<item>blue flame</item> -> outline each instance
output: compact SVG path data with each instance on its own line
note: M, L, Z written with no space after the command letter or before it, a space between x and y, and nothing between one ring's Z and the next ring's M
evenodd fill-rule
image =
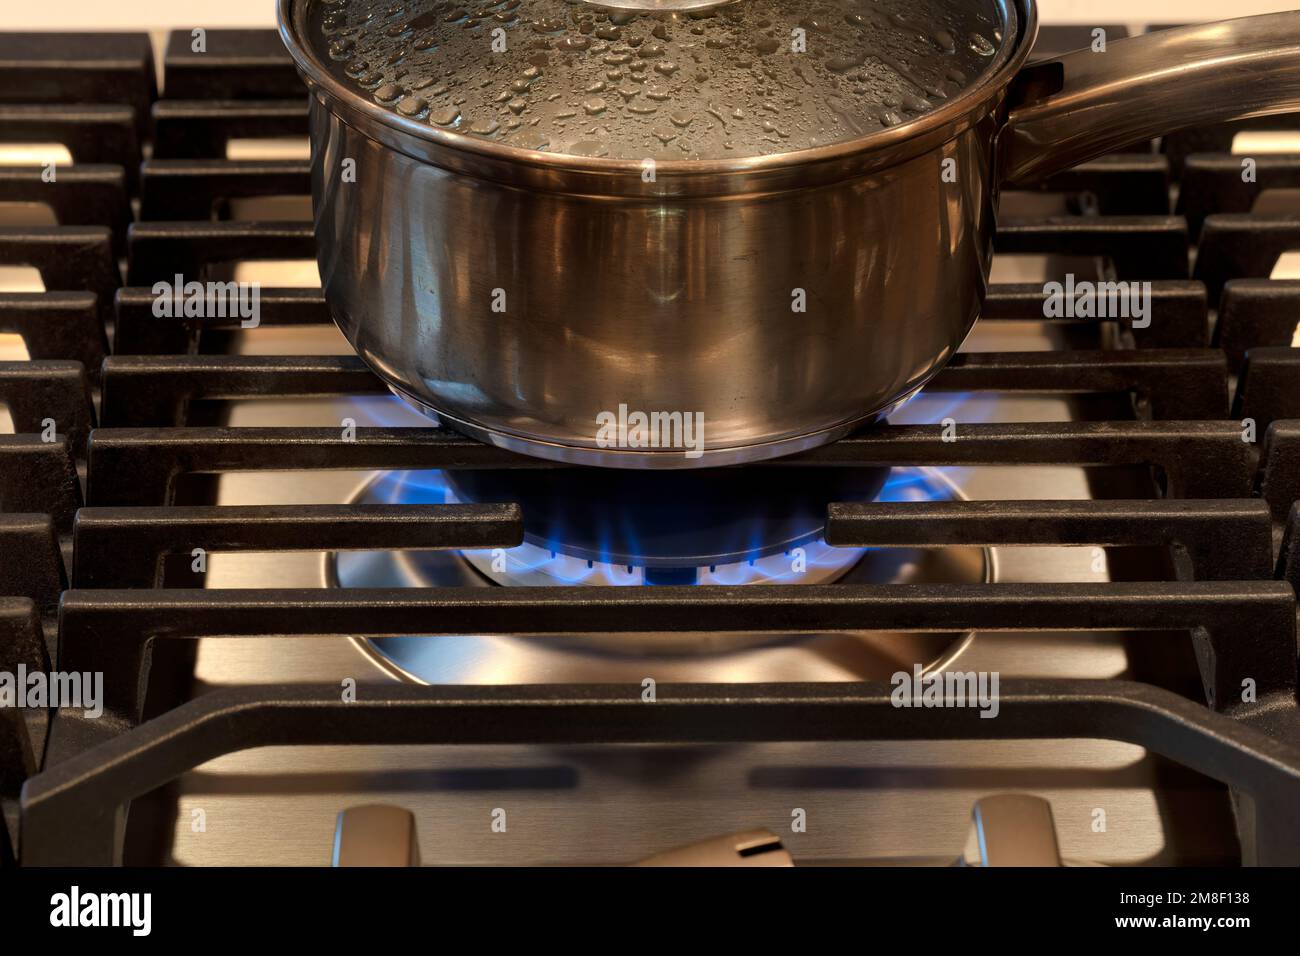
M464 556L480 569L492 568L494 578L509 580L541 575L550 583L571 586L589 585L632 586L647 584L645 567L613 563L608 545L602 546L598 561L565 554L562 534L554 530L545 543L528 542L509 549L480 549L463 551ZM696 583L738 586L759 583L797 583L821 572L830 573L856 563L867 550L831 547L821 537L776 554L761 554L761 522L756 522L750 555L732 563L698 568ZM387 472L377 477L373 490L387 503L442 504L459 503L442 470ZM952 497L949 483L942 480L939 472L929 469L894 469L877 498L886 502L929 501Z
M542 575L550 583L573 585L635 586L645 584L645 567L614 563L608 541L602 544L597 561L565 555L564 528L551 528L544 544L527 542L512 549L466 550L464 556L481 569L490 567L505 579ZM849 567L868 550L835 548L818 538L776 554L762 555L762 521L755 521L749 556L729 564L699 568L695 583L737 586L758 583L795 583L817 574ZM442 470L386 472L377 476L373 489L381 499L390 503L443 504L460 503ZM885 502L918 502L951 499L953 486L944 477L957 477L958 469L894 468L876 499ZM920 395L890 419L897 424L937 424L963 410L959 423L988 420L987 409L966 393ZM361 417L369 422L390 427L427 424L427 420L396 398L374 397L367 400ZM635 553L637 542L627 542Z

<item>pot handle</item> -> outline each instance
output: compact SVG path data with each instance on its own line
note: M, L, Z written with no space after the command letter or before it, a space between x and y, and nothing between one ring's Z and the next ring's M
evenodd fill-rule
M1027 183L1133 143L1195 125L1300 111L1300 10L1178 28L1115 41L1100 53L1088 48L1027 68L1014 80L1007 122L999 134L1001 180L1008 185Z

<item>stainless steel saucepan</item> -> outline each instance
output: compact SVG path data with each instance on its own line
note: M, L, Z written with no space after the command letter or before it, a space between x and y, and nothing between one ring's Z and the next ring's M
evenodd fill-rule
M736 0L709 8L705 0L546 0L564 15L529 17L534 0L382 4L359 0L278 0L281 33L311 91L315 227L322 282L333 317L361 356L399 395L458 430L516 451L573 463L632 468L704 467L771 458L825 443L883 415L919 390L953 356L977 317L986 291L998 190L1183 126L1300 109L1300 12L1239 19L1118 40L1026 68L1037 27L1033 0L931 0L948 21L983 25L969 35L919 24L906 12L880 20L876 0ZM974 49L983 67L942 69L945 60ZM922 65L915 54L925 42L937 57Z

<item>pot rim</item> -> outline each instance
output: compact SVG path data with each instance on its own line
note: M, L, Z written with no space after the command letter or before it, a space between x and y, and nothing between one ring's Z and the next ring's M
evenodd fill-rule
M743 178L776 186L774 178L815 166L848 172L844 166L873 168L894 163L929 150L972 125L974 119L988 112L987 100L1004 90L1026 62L1038 32L1036 0L993 0L1003 15L1004 35L1014 28L1017 37L1002 43L994 59L976 81L943 106L900 125L828 145L773 154L721 160L655 160L656 180ZM486 161L494 166L528 167L547 176L613 177L642 185L643 160L589 157L527 149L438 128L397 114L374 103L343 84L324 67L304 38L307 7L316 0L277 0L277 17L280 36L313 95L345 121L378 140L416 158L444 165L449 153L471 163Z

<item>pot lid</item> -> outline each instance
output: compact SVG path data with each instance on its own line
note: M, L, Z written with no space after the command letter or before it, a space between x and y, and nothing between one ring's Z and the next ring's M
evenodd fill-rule
M806 150L861 138L937 109L989 74L1008 35L1005 0L629 0L601 3L573 0L307 0L306 39L319 63L354 93L408 120L508 146L559 154L627 160L740 159Z

